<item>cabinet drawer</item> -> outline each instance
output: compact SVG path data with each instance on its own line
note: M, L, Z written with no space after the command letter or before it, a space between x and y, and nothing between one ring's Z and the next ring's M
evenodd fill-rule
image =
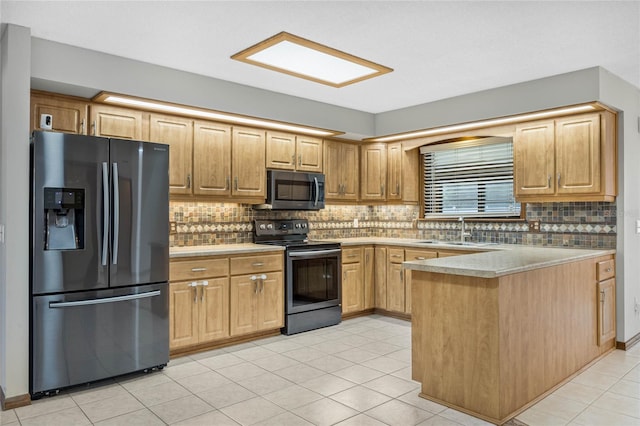
M388 250L389 262L392 263L402 263L404 260L404 249L389 248Z
M410 249L405 249L405 261L419 260L423 260L428 259L437 258L437 251L416 250Z
M342 263L344 264L361 262L362 258L361 249L359 248L343 248L342 251Z
M597 262L597 281L602 281L611 278L615 275L615 260L613 259Z
M228 258L217 258L215 259L206 259L182 261L170 261L170 280L173 281L189 280L210 277L228 276L229 272Z
M261 272L283 270L283 254L273 254L271 255L254 256L232 257L230 260L230 265L231 275L245 274L249 274Z

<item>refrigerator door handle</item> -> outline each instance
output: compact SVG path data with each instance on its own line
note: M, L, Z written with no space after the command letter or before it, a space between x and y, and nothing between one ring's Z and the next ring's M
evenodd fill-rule
M96 299L92 299L69 302L49 302L49 308L62 308L82 306L102 304L109 303L113 303L123 301L127 301L139 299L148 298L158 296L162 293L159 289L154 291L130 295L111 297Z
M120 208L119 203L120 200L119 195L119 186L118 163L113 162L112 166L113 170L113 200L114 198L113 207L113 239L112 260L112 264L116 265L118 257L119 229L119 212Z
M103 224L102 247L101 265L105 266L107 265L108 246L108 240L110 216L109 211L110 213L109 188L109 175L108 166L107 162L103 162L102 165L103 193Z

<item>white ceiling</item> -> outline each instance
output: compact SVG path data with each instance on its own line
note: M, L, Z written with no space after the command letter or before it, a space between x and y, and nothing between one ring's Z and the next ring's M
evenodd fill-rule
M278 1L23 1L1 0L0 18L3 22L29 27L33 36L256 87L372 113L382 112L491 88L595 66L601 66L640 88L640 1L634 1L530 1ZM232 60L231 55L281 31L285 31L393 68L395 72L342 88L334 88Z

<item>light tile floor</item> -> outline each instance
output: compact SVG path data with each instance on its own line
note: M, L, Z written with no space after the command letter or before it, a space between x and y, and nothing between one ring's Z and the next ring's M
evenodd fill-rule
M418 397L419 385L410 379L410 322L373 315L345 321L340 325L292 336L278 336L175 359L162 371L145 375L137 374L65 391L57 396L36 401L32 405L0 413L0 424L5 425L212 425L381 425L487 425L483 421ZM615 351L519 416L517 420L530 425L640 425L640 346L628 351Z

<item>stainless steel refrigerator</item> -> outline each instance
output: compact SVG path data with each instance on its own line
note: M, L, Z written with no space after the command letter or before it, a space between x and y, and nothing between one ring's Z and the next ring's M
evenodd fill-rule
M164 366L169 361L168 286L169 257L168 182L169 148L161 144L49 132L34 132L31 142L31 158L30 349L30 394L36 398L69 386L90 382L127 373Z

